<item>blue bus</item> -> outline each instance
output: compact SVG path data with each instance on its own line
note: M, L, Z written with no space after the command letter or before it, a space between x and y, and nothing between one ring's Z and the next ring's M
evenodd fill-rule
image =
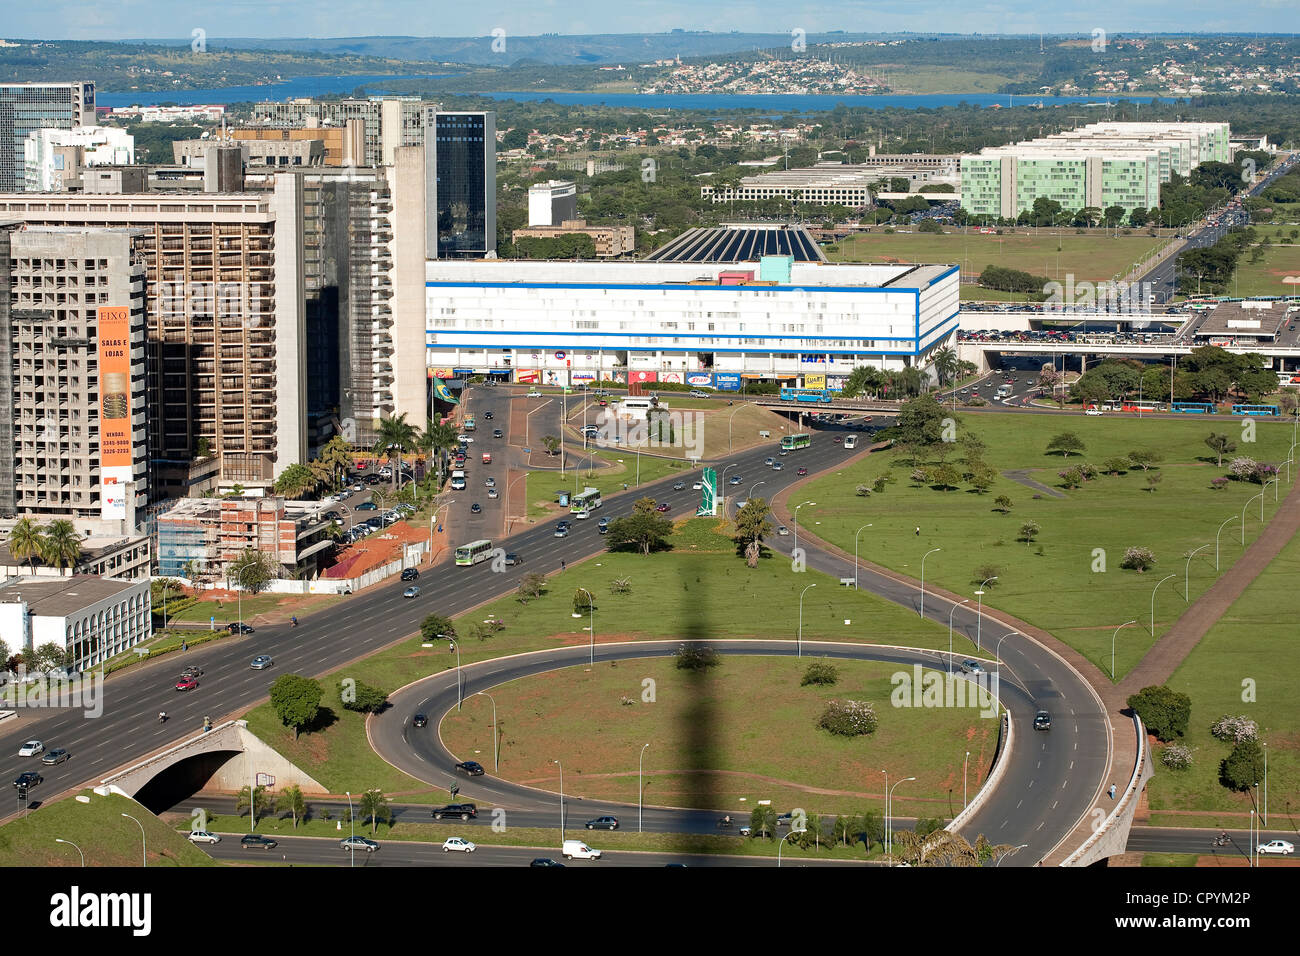
M1237 404L1232 406L1232 414L1237 415L1260 416L1271 416L1275 417L1280 415L1280 410L1278 405L1265 405Z
M1171 412L1178 413L1205 414L1214 414L1217 408L1211 403L1183 402L1173 402L1170 407Z
M785 401L824 403L832 403L832 393L825 389L803 389L783 387L780 392L780 400Z

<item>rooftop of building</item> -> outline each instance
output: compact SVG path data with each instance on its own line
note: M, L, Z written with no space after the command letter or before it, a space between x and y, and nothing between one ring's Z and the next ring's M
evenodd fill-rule
M815 241L803 226L752 227L723 225L689 230L647 256L647 262L702 263L730 263L755 261L764 256L790 256L797 262L825 262L825 256Z
M1208 310L1195 332L1195 336L1245 336L1271 338L1276 336L1288 319L1288 303L1262 300L1242 303L1222 303L1212 310Z
M66 578L53 578L22 576L0 583L0 603L26 602L29 613L35 616L61 617L73 614L88 606L111 598L138 587L145 582L104 578L92 575L76 575Z

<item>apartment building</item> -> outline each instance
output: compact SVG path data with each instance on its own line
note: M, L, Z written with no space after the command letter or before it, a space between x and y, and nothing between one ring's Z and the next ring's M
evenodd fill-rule
M553 180L545 183L535 184L529 188L528 203L528 227L552 227L577 218L576 184L572 182Z
M183 499L157 517L158 566L160 575L174 577L204 576L223 581L232 563L249 549L268 555L282 570L306 579L318 576L322 559L332 553L334 542L326 533L333 520L323 517L321 503L288 501L281 497Z
M28 136L37 130L46 129L68 130L78 126L92 126L96 123L95 86L94 82L60 82L56 83L0 83L0 192L19 191L25 189L25 149Z
M242 143L282 144L306 141L320 143L323 154L321 164L327 166L366 166L365 124L363 120L347 120L343 127L239 127L225 131L230 139Z
M306 459L306 392L301 179L284 173L266 193L180 195L158 194L0 194L0 220L14 220L27 225L138 230L143 235L138 257L145 267L145 377L149 459L148 490L154 501L174 494L172 472L187 473L202 444L220 459L221 485L268 489L283 467Z
M253 105L253 119L245 129L267 128L271 129L292 128L346 127L350 120L360 120L364 130L364 153L359 164L371 166L392 165L394 149L423 144L423 105L419 97L373 97L362 100L317 101L309 99L296 99L280 103L262 102Z
M83 169L88 167L134 163L134 137L121 128L90 126L65 130L46 128L29 133L24 145L24 189L29 192L63 191L79 187Z

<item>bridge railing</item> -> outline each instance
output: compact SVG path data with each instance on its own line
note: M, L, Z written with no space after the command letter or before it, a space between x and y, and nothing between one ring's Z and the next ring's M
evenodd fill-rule
M235 718L217 725L213 725L209 731L201 731L189 738L160 752L153 754L138 762L108 777L102 779L101 785L108 786L114 781L127 776L143 768L155 763L189 747L197 741L210 737L213 733L244 722Z
M1095 828L1091 836L1078 848L1061 862L1061 866L1077 866L1086 856L1138 799L1142 787L1143 771L1147 757L1147 737L1143 723L1135 712L1133 716L1134 731L1137 736L1137 750L1133 768L1128 785L1109 815Z
M994 762L993 770L986 779L984 784L966 806L944 829L955 834L982 806L989 796L993 794L1006 770L1013 743L1013 732L1009 712L1004 711L1001 717L1003 734Z

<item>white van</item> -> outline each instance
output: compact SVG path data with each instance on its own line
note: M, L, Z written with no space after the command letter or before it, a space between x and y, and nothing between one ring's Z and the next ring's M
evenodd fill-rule
M562 855L567 859L588 859L595 860L601 858L601 851L589 847L583 842L579 840L564 840L562 848Z
M464 470L454 470L451 475L451 488L454 490L463 490L466 486L466 476Z

